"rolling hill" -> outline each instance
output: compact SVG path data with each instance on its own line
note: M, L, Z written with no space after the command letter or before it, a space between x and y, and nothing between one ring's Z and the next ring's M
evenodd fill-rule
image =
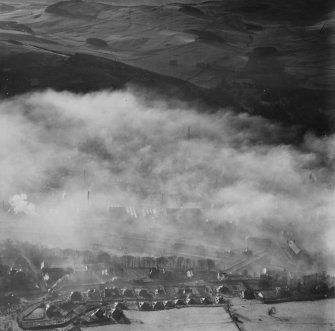
M176 2L144 0L140 1L94 0L70 0L66 1L42 0L12 1L4 0L0 17L1 68L4 73L0 81L1 94L5 96L48 87L83 92L105 88L122 88L128 83L142 85L146 88L158 87L159 93L163 91L178 98L186 95L190 101L195 95L216 107L232 105L237 109L302 127L304 132L311 129L320 134L330 131L330 112L334 89L334 53L332 49L334 34L334 12L330 1L324 1L321 5L316 1L303 2L299 0L292 1L288 4L273 0L261 0L250 2L245 0ZM19 58L31 63L30 68L21 65ZM99 40L101 44L86 42L89 40Z

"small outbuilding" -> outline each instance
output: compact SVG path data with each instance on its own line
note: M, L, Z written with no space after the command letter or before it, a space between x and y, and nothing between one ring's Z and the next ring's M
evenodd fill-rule
M175 308L176 304L173 300L167 300L163 302L165 307L165 309L170 309Z
M186 304L186 302L182 299L176 299L175 301L175 305L178 306L185 306Z
M216 296L215 299L216 304L223 304L227 303L227 300L223 299L225 298L221 296Z
M141 290L140 290L138 295L144 298L148 299L152 299L153 297L147 290L143 289Z
M200 300L200 299L193 297L189 297L191 298L187 298L186 301L187 305L199 305L201 303Z
M114 320L121 324L130 324L130 321L125 315L121 309L120 309L117 308L113 310L111 315Z
M121 302L116 302L114 308L117 309L123 310L127 310L129 309L127 305L125 303Z
M232 294L232 290L227 286L222 285L217 288L217 293L220 294L230 295Z
M146 302L139 302L139 310L142 311L152 311L153 309L152 305L150 304L152 303Z
M153 309L156 310L164 310L165 308L164 303L161 301L156 301L158 302L153 302Z
M130 298L134 297L134 292L130 289L123 289L122 291L122 295L126 297L132 297Z
M213 304L212 300L208 297L205 297L200 299L201 304L205 305L209 305Z
M70 297L70 301L73 302L82 302L83 300L83 294L82 296L81 292L77 291L73 291L72 293L71 291Z

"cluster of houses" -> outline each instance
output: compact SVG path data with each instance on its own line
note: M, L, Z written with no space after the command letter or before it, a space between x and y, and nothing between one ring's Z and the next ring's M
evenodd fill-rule
M226 287L220 286L216 288L209 286L197 286L175 287L171 286L167 287L162 286L141 288L127 287L122 288L112 287L107 287L101 290L90 288L86 292L74 291L70 293L68 300L74 304L91 304L98 301L102 303L113 303L114 309L128 310L129 309L135 309L147 311L169 309L181 306L201 305L224 304L228 302L226 296L232 296L245 289L236 283L235 285Z
M90 288L85 291L71 291L66 298L40 302L35 304L31 305L20 313L18 318L19 324L23 329L28 329L51 328L62 327L70 324L75 325L82 325L84 326L119 323L131 323L123 313L123 310L132 309L137 309L143 311L149 311L169 309L185 306L223 304L228 303L223 294L228 294L220 288L214 289L208 286L165 287L161 286L155 287L142 288L126 287L122 288L112 287L105 287L104 289Z
M161 220L167 220L172 221L175 223L181 221L189 221L187 220L197 221L198 220L205 221L205 216L203 215L203 211L199 208L147 208L138 208L131 206L111 205L109 208L109 212L110 218L117 220L128 221L136 219L152 220L156 221Z
M58 264L53 263L48 265L44 260L41 264L41 271L43 278L45 282L49 288L56 287L62 281L66 281L69 283L88 283L97 282L95 283L105 282L109 277L110 273L109 268L105 263L83 264L79 264L71 262L63 262Z

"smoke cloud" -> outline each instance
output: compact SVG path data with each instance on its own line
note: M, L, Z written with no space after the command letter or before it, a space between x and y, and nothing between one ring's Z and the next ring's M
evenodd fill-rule
M56 243L66 239L71 243L94 235L94 227L99 225L99 210L107 211L109 205L119 205L139 208L198 207L205 210L206 216L216 222L233 222L243 229L243 233L258 234L268 228L275 232L292 227L304 240L303 244L313 251L324 250L331 253L334 249L334 226L335 204L333 168L335 155L335 140L333 136L320 139L308 134L302 144L294 146L287 143L295 131L285 129L262 118L243 114L235 114L229 109L218 110L215 114L207 114L205 109L192 109L186 104L179 102L172 106L163 101L147 101L136 92L129 90L121 92L103 92L79 95L49 91L13 98L0 103L0 165L1 177L0 196L3 201L9 201L15 210L19 209L30 215L35 214L36 229L34 239L40 240L52 232ZM20 235L25 238L26 222L24 218L20 224ZM168 238L173 231L172 227L159 229ZM148 230L148 224L134 224L143 233ZM82 210L94 210L90 217L82 218ZM4 212L1 216L3 224L8 221L8 215ZM109 231L117 235L120 230L109 227ZM25 195L15 195L19 192L27 192L30 203ZM102 230L106 235L106 226Z
M15 195L9 199L9 203L13 210L15 214L18 214L23 213L27 215L35 215L36 213L35 206L31 203L27 201L27 195L25 194L17 194L19 195Z

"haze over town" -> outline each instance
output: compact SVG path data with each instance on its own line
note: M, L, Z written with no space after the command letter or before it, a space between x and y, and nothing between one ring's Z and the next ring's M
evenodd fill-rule
M325 330L332 330L331 312L335 296L334 191L335 142L333 117L334 95L334 10L331 1L297 0L286 3L275 0L178 1L92 0L2 0L0 6L0 200L0 321L6 330L65 327L69 330L113 324L112 328L155 329L166 319L182 330L201 327L200 317L206 305L205 328L251 330L272 327L283 330L293 323L298 331L309 324ZM298 302L314 300L303 307ZM268 305L281 303L278 310ZM251 300L247 309L244 300Z

